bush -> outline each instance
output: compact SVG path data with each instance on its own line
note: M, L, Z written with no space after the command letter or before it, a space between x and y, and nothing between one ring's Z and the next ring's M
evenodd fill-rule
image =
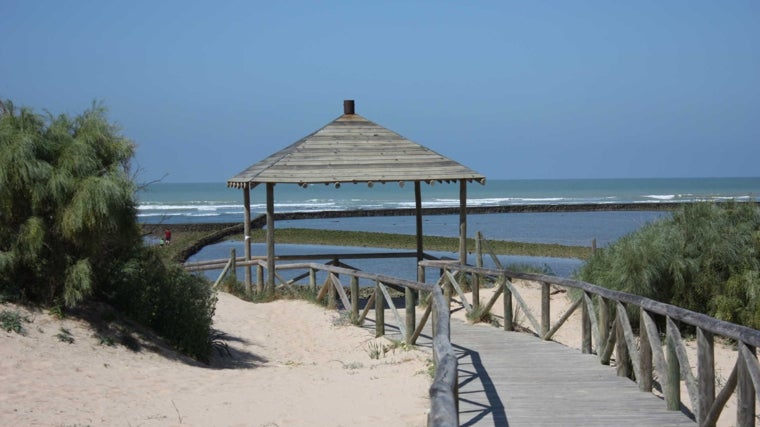
M211 326L215 310L216 296L206 279L186 272L178 266L166 266L152 248L141 248L120 268L114 270L113 275L104 288L103 296L112 304L136 321L151 328L161 335L178 350L199 360L207 362L211 352Z
M137 321L155 330L179 350L200 360L207 360L211 347L211 325L216 299L205 280L191 275L176 267L166 266L151 249L143 246L136 215L135 186L129 174L129 164L134 152L134 144L120 134L118 128L107 121L104 107L97 105L73 118L66 115L42 117L25 108L18 110L9 101L6 108L0 109L0 298L21 299L49 306L73 308L92 296L102 297Z
M724 204L702 203L689 204L673 213L672 217L660 220L622 238L608 248L598 251L579 272L579 279L606 287L644 296L754 328L760 328L760 222L760 208L754 204L733 202Z
M104 108L98 105L74 118L65 115L44 117L24 108L17 111L9 101L6 113L0 115L0 294L19 295L31 301L48 304L60 299L67 307L74 307L90 295L101 284L104 272L114 260L118 260L133 247L140 244L134 196L135 187L129 176L129 163L134 151L134 144L119 134L118 129L106 121Z

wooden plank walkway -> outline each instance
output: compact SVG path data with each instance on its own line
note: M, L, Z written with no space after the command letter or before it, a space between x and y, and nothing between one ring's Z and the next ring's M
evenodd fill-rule
M500 426L672 426L695 425L694 421L680 411L666 411L664 401L650 393L641 392L633 381L616 376L614 368L599 364L595 355L583 354L579 351L554 342L541 340L527 333L509 332L483 324L471 325L452 319L452 342L459 357L459 379L460 425L465 426L495 425Z
M584 354L577 350L552 341L544 341L528 333L510 332L484 324L472 325L452 318L452 341L459 360L459 410L461 426L635 426L639 427L694 426L695 422L683 412L666 410L664 401L651 393L639 391L635 382L617 376L614 367L600 365L596 355ZM430 345L429 324L417 344L424 347ZM397 327L387 324L386 333L389 338L400 338ZM367 318L366 328L374 330L374 321Z

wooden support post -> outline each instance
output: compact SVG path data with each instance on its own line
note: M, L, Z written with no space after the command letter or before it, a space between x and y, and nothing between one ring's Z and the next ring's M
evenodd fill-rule
M417 270L417 281L420 283L425 283L426 277L425 267L418 265ZM425 296L423 290L419 290L418 295L418 301L420 302L424 301Z
M274 206L274 183L266 183L266 221L267 231L266 235L267 251L267 279L266 286L267 292L274 292L275 280L275 253Z
M337 305L337 291L334 284L332 282L328 289L328 300L327 309L336 309ZM338 259L333 259L334 265L338 265ZM328 273L329 275L337 277L337 274L332 273Z
M697 421L697 425L702 425L715 400L715 370L714 347L714 335L710 332L701 328L697 328L697 364L699 399L699 406L696 413Z
M616 360L616 372L619 377L630 377L631 373L631 369L629 361L630 358L624 334L624 328L620 321L620 317L617 316L618 320L616 324L615 332L616 336L615 346Z
M745 352L740 351L739 357L737 361L738 368L737 373L736 400L737 398L737 413L736 426L755 426L756 408L755 403L756 397L750 371L747 365L746 356L752 357L756 357L756 351L754 347L748 347L749 351ZM745 343L739 343L740 346L745 346Z
M247 262L251 262L251 221L250 198L250 183L246 183L243 189L244 199L244 255ZM245 291L249 296L252 292L252 272L250 264L246 264L244 269L245 275Z
M677 355L675 345L675 340L670 337L674 334L671 326L672 322L668 322L666 328L666 355L668 374L668 385L664 387L665 391L665 396L666 406L668 410L679 411L681 402L680 395L680 364Z
M472 277L472 284L471 288L472 296L472 305L474 310L478 309L480 305L479 289L480 285L480 274L475 273ZM481 245L483 237L481 232L479 230L476 235L476 246L475 250L476 256L476 267L481 268L483 267L482 245Z
M641 378L637 378L638 385L640 391L651 392L653 385L653 357L652 350L645 322L645 317L649 314L642 308L640 309L639 324L639 354L640 374Z
M421 333L424 326L428 320L430 315L432 311L433 304L432 303L427 306L419 323L413 333L409 341L411 345L417 344L415 343Z
M359 279L355 276L351 276L350 282L351 304L351 321L354 325L358 323L359 315Z
M582 312L581 321L581 330L582 334L581 339L581 349L582 353L586 354L590 354L592 351L591 324L591 321L589 312L589 308L583 300L581 303Z
M452 297L453 291L453 286L450 281L448 277L447 275L443 282L444 289L443 291L446 302L450 309ZM444 275L448 271L446 270L442 270L442 275Z
M610 365L610 360L613 352L616 348L617 328L617 319L615 318L612 323L611 328L612 333L608 334L607 340L604 343L603 349L600 355L600 364L605 365Z
M385 335L385 329L384 312L385 300L381 290L378 282L375 287L375 309L376 331L376 337L380 337Z
M421 181L414 181L415 208L416 240L417 260L418 262L422 260L424 251L423 244L423 229L422 208L421 185Z
M230 253L230 274L233 282L237 284L237 271L236 250L235 248L231 248ZM246 292L248 292L248 289L246 289Z
M405 287L405 320L407 343L412 345L412 339L416 324L416 320L415 299L414 290L409 287Z
M264 279L263 268L261 265L257 265L256 268L256 277L257 289L257 293L261 294L264 290Z
M316 293L316 270L310 267L309 272L309 287L312 292Z
M459 252L459 260L460 264L467 264L467 214L466 210L467 206L467 181L464 179L460 179L460 204L459 227L460 231Z
M432 337L435 337L437 335L438 325L438 318L437 314L439 309L437 303L436 305L432 294L431 296L430 305L432 314L431 327ZM434 355L435 357L435 352Z
M600 296L598 297L599 317L599 330L600 342L598 345L600 349L599 351L601 352L608 340L610 332L610 313L608 304L606 299Z
M541 284L541 327L540 336L545 338L550 328L550 284L543 282Z
M512 300L512 293L506 283L507 279L502 275L499 279L500 286L504 287L503 288L503 305L504 319L503 317L504 324L503 329L506 331L514 331L514 324L513 322L514 318Z

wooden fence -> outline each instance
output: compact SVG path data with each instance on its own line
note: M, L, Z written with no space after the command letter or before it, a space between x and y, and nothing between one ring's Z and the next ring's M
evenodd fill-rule
M597 354L600 364L609 364L614 351L617 375L635 379L641 391L651 392L655 384L662 390L667 408L673 410L681 409L681 380L685 382L689 401L699 426L713 426L731 395L736 391L737 405L736 425L753 426L756 420L756 400L760 399L760 367L755 350L760 344L760 331L723 321L701 314L639 296L604 288L581 281L538 274L516 272L501 268L491 269L462 265L455 261L420 261L420 267L440 269L447 300L456 292L466 312L489 312L501 295L504 313L503 330L513 330L514 302L520 307L536 336L549 341L575 310L582 309L581 352ZM717 394L714 361L715 335L737 342L738 358L729 377ZM550 321L550 287L558 287L577 290L578 298L553 325ZM517 278L541 283L541 301L539 314L534 313L511 282ZM693 327L697 336L697 373L692 372L680 330L686 326ZM479 306L478 289L482 286L496 286L496 292L484 306ZM632 311L638 313L639 325L632 325L628 315ZM472 287L471 304L463 289L465 283ZM638 336L633 332L638 329Z
M638 296L608 289L577 280L513 271L503 268L497 257L490 252L496 268L483 268L483 253L488 251L488 243L479 232L476 244L476 266L463 265L456 261L429 259L418 262L418 282L364 272L351 268L341 260L360 258L415 257L415 252L364 254L329 254L306 256L279 257L275 267L279 286L288 287L308 277L310 288L317 290L317 271L326 276L318 292L318 299L327 298L328 307L336 307L339 298L344 308L350 311L352 321L362 325L370 309L375 308L376 336L385 335L385 307L387 303L405 343L414 344L432 313L434 360L436 364L435 379L430 389L431 407L428 424L439 426L457 425L457 363L451 346L449 316L452 297L456 294L467 313L488 313L502 296L504 330L514 330L515 304L522 310L534 333L543 340L550 340L576 310L582 310L580 351L596 354L601 364L609 365L613 357L618 375L634 379L642 391L650 392L656 387L662 391L667 409L681 409L681 380L685 383L690 406L699 426L714 426L732 393L737 395L737 426L753 426L756 419L756 400L760 398L760 368L755 350L760 344L760 331L723 321L698 313ZM738 348L738 359L721 390L715 382L714 345L716 335L735 341ZM233 253L229 260L215 260L185 264L189 270L223 269L233 273L236 266L252 265L257 268L258 283L263 283L263 270L267 268L263 257L247 262ZM550 291L553 286L576 290L578 298L555 323L551 323ZM535 281L542 285L540 313L534 313L511 282L516 279ZM694 328L697 336L697 373L692 371L680 330L685 327ZM359 279L371 281L374 291L363 306L359 307ZM391 297L389 288L403 291L406 311L403 320ZM430 302L420 320L416 321L415 305L421 295L430 295ZM495 287L495 294L481 307L479 293L480 287ZM425 283L426 269L435 269L438 278L436 285ZM313 262L282 263L294 259L333 259L327 265ZM278 273L284 270L303 270L301 274L287 280ZM633 326L628 315L633 312L638 314L638 324ZM348 286L344 285L341 278L349 278ZM464 291L471 290L470 301ZM223 279L221 274L215 286Z
M392 314L403 341L411 345L415 344L427 322L432 318L432 344L435 375L429 392L431 409L428 418L428 426L445 427L458 426L458 363L450 339L450 317L449 302L444 296L440 286L371 273L347 267L339 259L373 257L401 257L416 256L416 252L409 254L405 253L387 254L338 254L311 256L296 256L288 258L302 258L333 259L332 265L310 262L276 264L276 277L281 287L292 287L298 281L308 277L310 288L317 290L317 272L324 273L325 279L317 294L318 302L327 298L328 307L335 308L339 297L342 307L349 312L351 321L359 326L363 324L370 310L374 309L376 338L385 335L386 329L385 313L387 305ZM227 274L232 274L238 266L253 265L260 271L266 268L266 259L255 259L249 262L236 257L233 249L229 260L214 260L184 264L189 271L223 270L213 286L218 286ZM361 308L359 296L359 285L360 279L374 283L374 291ZM388 289L404 292L405 317L401 316ZM416 306L420 295L426 296L428 303L420 321L416 322ZM278 273L287 270L305 271L292 279L287 280ZM348 287L341 281L345 278L349 279Z

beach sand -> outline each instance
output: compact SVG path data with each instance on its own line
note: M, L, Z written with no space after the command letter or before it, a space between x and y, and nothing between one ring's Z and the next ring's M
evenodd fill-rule
M252 304L220 292L213 326L227 335L226 341L234 358L214 356L211 367L192 361L162 347L134 352L121 345L103 346L88 323L72 319L60 320L46 313L34 312L6 304L0 308L23 311L31 322L24 323L25 335L0 330L0 426L70 426L103 425L136 426L289 426L310 425L425 426L429 406L428 391L431 381L427 368L431 356L429 351L393 349L378 359L369 358L371 343L389 346L390 342L384 339L375 340L368 330L346 325L337 313L303 301L279 301L263 304ZM75 341L70 344L58 339L63 327Z
M24 311L32 322L24 324L26 335L0 331L0 425L109 425L154 426L177 425L200 426L387 425L424 426L429 409L428 390L431 380L428 374L429 348L407 351L396 347L379 359L370 358L372 343L392 347L392 342L384 339L375 340L369 330L347 325L339 314L303 301L279 301L263 304L251 304L220 292L214 327L225 333L233 358L214 356L210 367L177 355L163 347L135 352L121 346L102 346L89 324L73 319L60 320L45 313L33 312L6 304L0 308ZM580 348L580 311L576 311L553 339L574 348ZM716 378L724 382L736 361L736 350L716 342ZM540 284L516 280L515 285L535 313L540 305ZM565 292L553 292L551 299L552 322L557 320L571 304ZM718 426L735 425L736 404L733 397L723 412ZM687 339L690 364L695 373L696 351L694 341ZM62 327L70 331L75 343L69 344L57 339ZM481 301L489 301L493 289L482 289ZM494 315L503 317L501 301L494 305ZM464 310L455 310L453 317L465 321ZM690 407L687 391L682 388L682 401ZM527 327L524 314L517 313L518 323ZM477 324L472 327L493 327L486 324Z

